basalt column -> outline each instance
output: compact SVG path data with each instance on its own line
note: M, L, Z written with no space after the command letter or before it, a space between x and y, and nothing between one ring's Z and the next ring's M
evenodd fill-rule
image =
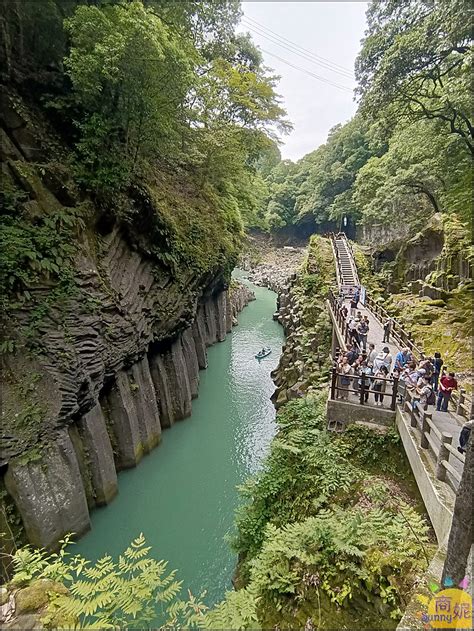
M181 342L181 339L177 339L172 345L170 350L163 355L163 362L165 367L169 389L173 416L175 420L180 420L188 417L191 413L191 389L188 374L188 370L185 359Z
M112 447L101 407L98 402L89 412L82 417L78 423L79 432L87 457L95 503L101 505L109 503L117 493L117 478Z
M226 319L226 302L227 294L224 290L214 298L215 310L216 328L216 332L217 340L220 342L224 341L226 337L226 330L227 326Z
M5 484L8 492L12 497L21 515L29 542L40 547L52 547L68 533L73 532L79 536L90 528L88 507L82 479L75 451L67 430L62 428L52 443L42 448L40 456L25 463L11 461L5 476Z
M206 335L206 345L209 346L213 345L218 339L217 336L216 307L215 301L211 299L204 304L204 319Z
M117 451L116 460L118 469L134 467L140 460L143 454L144 448L141 436L139 422L134 401L135 383L132 391L129 375L124 369L118 372L114 385L106 396L106 412L110 428L112 430Z
M140 436L144 450L148 452L152 449L160 442L161 436L161 428L157 401L157 397L151 375L147 358L146 357L134 364L128 372L131 382L131 386L133 394L133 401L135 405Z
M200 305L197 311L195 320L192 326L192 331L199 368L203 369L207 368L206 334L204 307Z
M196 398L198 396L199 384L199 364L193 334L191 329L186 329L181 336L182 347L187 369L192 398Z
M233 320L232 305L231 296L229 291L226 292L225 312L225 316L226 320L225 324L226 328L226 333L231 333L233 325Z

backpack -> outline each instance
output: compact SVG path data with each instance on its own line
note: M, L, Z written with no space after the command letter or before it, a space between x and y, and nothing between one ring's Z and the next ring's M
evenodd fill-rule
M434 391L433 388L430 387L430 393L427 398L427 404L430 405L434 405L436 401L436 396Z

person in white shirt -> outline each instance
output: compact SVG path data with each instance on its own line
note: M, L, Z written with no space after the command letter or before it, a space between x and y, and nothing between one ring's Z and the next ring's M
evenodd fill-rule
M377 355L374 361L373 369L374 373L378 371L383 364L387 368L387 372L389 372L391 367L392 361L392 356L390 355L390 351L388 347L384 347L382 351Z

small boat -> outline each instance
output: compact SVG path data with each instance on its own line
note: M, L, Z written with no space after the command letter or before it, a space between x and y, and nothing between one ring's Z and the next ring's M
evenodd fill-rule
M264 358L271 354L271 348L263 348L262 350L258 352L255 356L255 358L259 360Z

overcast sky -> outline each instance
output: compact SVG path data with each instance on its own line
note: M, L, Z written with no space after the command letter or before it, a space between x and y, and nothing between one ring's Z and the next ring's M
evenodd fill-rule
M355 113L356 107L351 91L342 90L317 79L300 70L290 66L282 60L332 82L353 89L355 85L354 79L346 76L345 68L352 72L365 27L366 2L287 2L242 2L244 16L239 30L250 32L254 41L263 51L265 64L275 70L281 77L278 89L294 128L291 133L283 138L284 143L281 147L282 157L296 160L326 141L328 132L335 124L346 121ZM303 58L291 50L292 44L303 48ZM337 73L315 62L328 65L337 64ZM285 39L282 46L275 42Z

